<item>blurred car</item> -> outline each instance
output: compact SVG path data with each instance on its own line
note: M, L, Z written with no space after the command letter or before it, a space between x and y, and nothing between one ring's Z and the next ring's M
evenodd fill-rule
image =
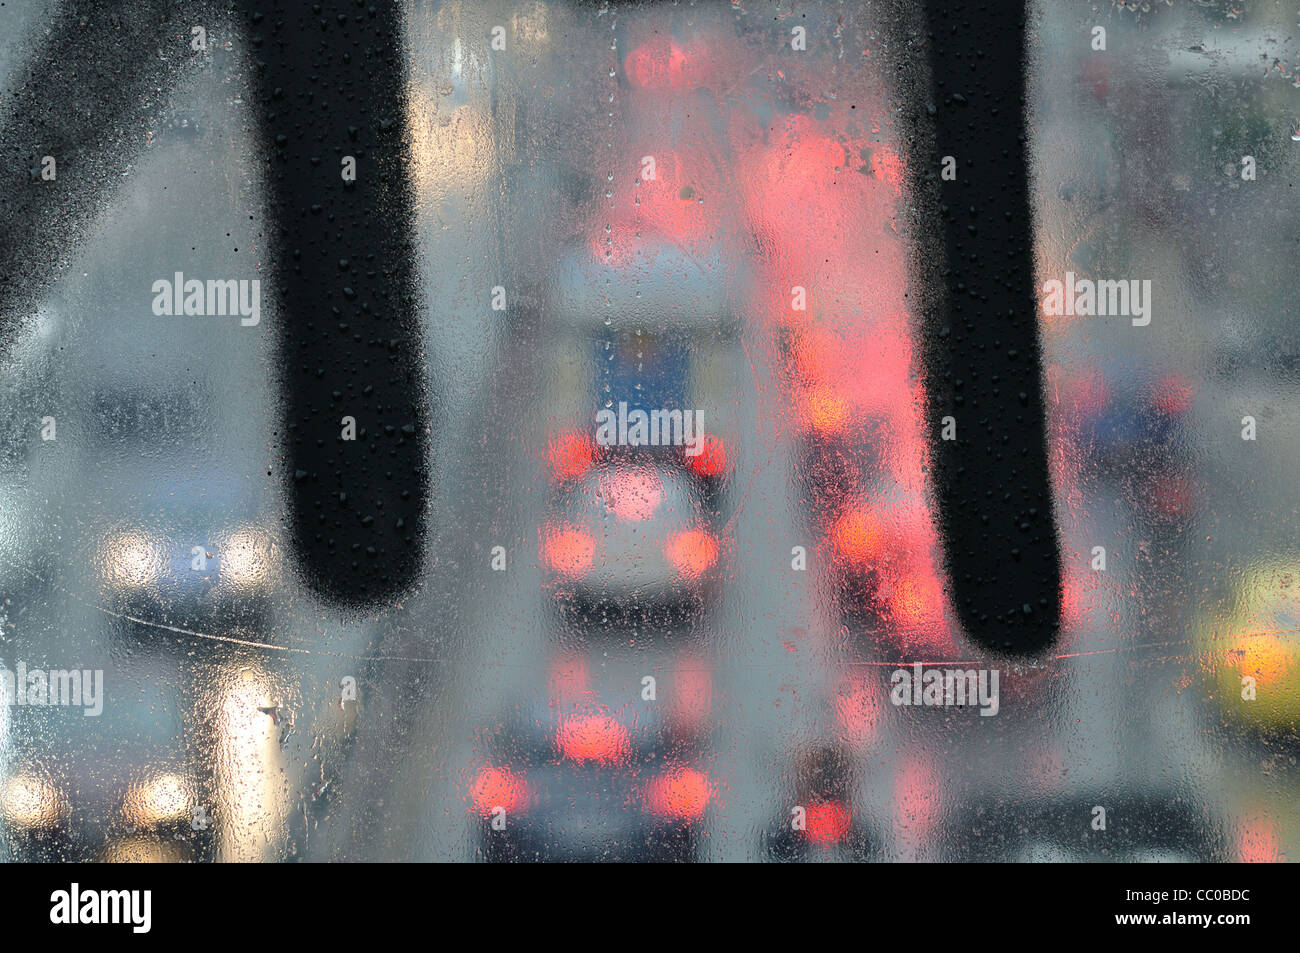
M183 693L177 690L174 668L155 657L146 658L131 685L112 669L105 674L103 690L112 700L97 717L86 717L79 708L11 707L9 731L16 742L4 754L0 776L0 855L11 861L73 862L80 861L184 861L213 859L216 844L213 825L194 819L211 811L213 774L202 768L186 731L187 713Z
M853 756L848 751L834 746L812 746L795 757L792 774L795 782L794 803L766 835L767 854L771 859L782 861L866 861L880 856L880 840L871 828L853 815L852 788L855 776Z
M1102 356L1062 382L1065 422L1075 435L1092 471L1113 476L1151 467L1154 463L1175 464L1186 461L1185 445L1198 386L1192 379L1174 370L1154 371L1146 360L1128 356Z
M936 561L936 534L925 500L902 488L881 482L864 487L851 497L826 524L823 538L830 558L842 613L874 628L894 651L934 653L940 658L953 647L953 632L946 615L947 598L945 584Z
M1099 357L1060 381L1063 430L1079 450L1072 458L1082 464L1081 478L1085 486L1100 481L1122 487L1124 499L1147 531L1170 537L1187 528L1204 503L1205 491L1191 437L1198 383L1178 370L1150 367L1150 361L1128 355Z
M672 706L604 699L590 691L559 692L559 697L510 717L494 732L488 747L488 760L471 778L468 794L470 809L478 818L481 857L492 862L537 861L686 862L697 858L701 825L714 793L714 784L699 764L704 739L674 716Z
M541 531L541 558L559 609L587 621L666 616L674 618L697 611L711 598L719 577L721 545L706 512L700 489L687 470L662 454L642 453L643 447L614 455L558 488Z
M82 562L92 570L91 586L100 593L102 604L121 615L179 627L225 632L241 628L264 629L269 620L276 554L257 479L220 464L219 415L235 412L189 376L173 370L146 381L113 374L102 375L90 396L86 426L86 480L99 511L109 515L91 525Z
M211 485L191 485L166 498L151 497L158 502L152 515L168 521L163 528L151 521L139 523L117 522L96 541L93 558L105 604L124 617L121 621L129 625L132 619L223 633L241 629L265 631L272 613L271 586L274 551L269 535L254 516L242 521L222 504L229 496Z
M1080 862L1221 862L1229 859L1227 844L1219 823L1207 813L1205 807L1175 792L1099 792L1082 792L1067 799L1053 798L997 800L966 804L952 819L939 841L948 846L947 860L961 862L1075 863ZM1095 809L1104 808L1105 829L1095 828L1101 817Z

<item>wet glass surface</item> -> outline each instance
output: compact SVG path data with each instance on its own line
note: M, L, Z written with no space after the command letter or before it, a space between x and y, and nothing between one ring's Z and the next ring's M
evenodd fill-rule
M211 9L201 50L187 22L128 11L122 29L157 46L157 77L98 149L16 138L17 94L0 129L23 174L4 189L61 189L43 216L59 230L16 235L38 250L6 266L0 384L0 672L0 855L9 860L1289 860L1300 836L1300 549L1300 392L1292 266L1300 246L1300 42L1294 5L1031 3L1027 45L1029 196L1045 420L1052 506L1027 533L1054 525L1062 579L1059 631L1037 652L1003 651L969 635L958 617L935 498L933 456L944 425L928 405L918 262L927 252L912 122L931 95L895 66L915 59L915 22L887 23L865 5L536 3L406 3L397 33L401 112L317 145L310 116L353 94L322 79L318 96L266 107L254 78L281 39L276 21ZM55 5L11 0L0 12L0 87L18 91ZM269 199L278 181L324 167L332 189L323 212ZM379 179L376 218L335 220L354 153L360 189ZM409 223L408 292L376 247ZM307 309L283 292L293 271L339 290ZM364 10L305 28L368 37ZM293 405L283 395L291 375L337 380ZM924 675L970 672L963 705ZM958 440L985 421L954 403ZM1020 551L991 544L987 564L1012 566ZM311 165L273 157L307 139ZM1090 315L1064 285L1096 292ZM365 481L334 481L364 460Z

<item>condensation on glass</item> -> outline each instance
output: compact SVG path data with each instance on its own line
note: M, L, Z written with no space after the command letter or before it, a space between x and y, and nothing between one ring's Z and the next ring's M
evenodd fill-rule
M0 360L0 662L55 691L57 669L102 679L102 711L23 700L0 708L0 851L6 859L1279 860L1296 854L1300 696L1296 307L1291 272L1299 238L1300 63L1290 6L1031 4L1028 86L1038 280L1150 281L1151 323L1043 309L1043 374L1065 585L1061 636L1035 658L996 657L965 639L953 617L934 520L911 284L913 177L902 120L917 91L895 88L897 57L868 5L490 3L408 3L403 47L434 475L425 571L419 588L388 604L345 613L316 602L287 544L273 282L265 281L261 324L153 315L148 290L157 277L271 274L260 165L250 157L243 34L232 23L230 56L171 90L140 159L123 175ZM930 705L897 687L920 663L986 678L966 705ZM13 82L48 4L8 4L14 31L0 43L0 81Z

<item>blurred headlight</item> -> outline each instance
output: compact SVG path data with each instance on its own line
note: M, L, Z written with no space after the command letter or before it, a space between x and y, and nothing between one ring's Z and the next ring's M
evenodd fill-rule
M107 539L100 545L98 559L101 572L106 582L116 589L136 589L145 588L155 583L159 576L162 563L162 554L156 542L143 534L136 532L124 532Z
M168 863L187 862L193 859L191 847L183 841L169 841L148 837L130 837L116 840L108 844L97 859L104 863Z
M62 812L62 800L59 790L51 781L34 774L19 774L8 779L0 790L0 812L9 823L22 828L43 828L55 826Z
M272 555L271 546L261 534L249 529L242 529L231 535L220 551L220 579L223 584L242 590L264 587L268 583L271 573Z
M128 792L123 805L123 815L128 822L140 826L149 826L184 819L190 816L193 799L192 787L185 778L173 773L163 772L154 775L132 787Z

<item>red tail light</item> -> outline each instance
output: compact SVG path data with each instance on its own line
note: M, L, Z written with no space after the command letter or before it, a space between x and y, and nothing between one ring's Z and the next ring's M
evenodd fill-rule
M577 762L595 762L605 764L615 764L626 760L631 750L630 738L628 729L608 714L568 715L562 718L557 733L557 745L562 757Z
M1280 860L1280 850L1277 836L1272 824L1258 816L1248 819L1242 827L1238 838L1237 852L1240 863L1274 863Z
M549 531L545 537L543 545L543 556L547 565L556 572L569 576L578 576L590 568L594 560L595 542L590 532L579 528L563 528Z
M645 789L644 796L647 809L660 817L689 821L698 819L702 816L713 794L713 785L704 773L689 767L675 767L651 781Z
M729 464L726 445L721 439L713 435L709 434L704 436L703 445L699 454L685 457L687 468L696 475L703 478L712 478L720 476L726 472Z
M558 481L579 478L591 467L595 460L595 450L594 443L588 436L575 431L565 431L553 437L548 444L548 460L553 478Z
M713 567L717 561L719 553L719 546L713 535L704 530L694 529L675 533L665 545L665 556L678 572L687 577L698 577Z
M809 805L806 810L805 825L805 835L811 842L821 845L840 843L847 837L851 829L851 814L845 806L837 802L833 801Z
M890 614L897 623L907 625L933 624L942 620L945 599L942 579L932 570L919 567L900 573L898 578L891 581L886 598Z
M861 569L870 568L874 562L885 554L889 547L889 535L884 522L877 514L866 508L853 508L848 510L837 520L832 531L832 540L837 554L855 567Z
M523 773L514 771L507 767L486 767L480 773L474 783L471 794L474 809L485 818L490 817L496 808L503 808L510 813L518 813L526 809L531 799L531 789Z

